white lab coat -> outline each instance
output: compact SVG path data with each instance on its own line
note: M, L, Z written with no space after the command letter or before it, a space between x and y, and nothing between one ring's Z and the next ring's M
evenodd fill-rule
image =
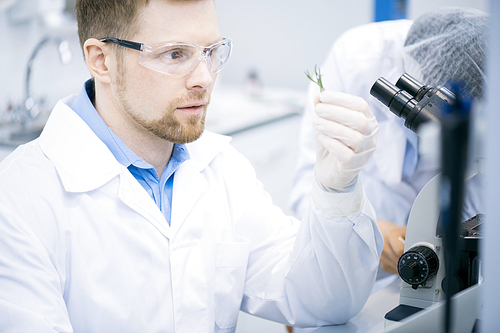
M170 227L151 198L126 168L117 162L112 154L84 122L69 107L71 100L57 103L40 138L18 148L0 164L0 311L0 332L187 332L234 332L239 310L283 323L307 326L343 323L360 311L372 288L382 243L369 202L358 200L364 196L359 185L353 193L327 193L315 187L313 195L315 201L301 223L283 214L261 187L249 162L230 146L228 137L207 132L197 141L187 145L191 159L181 165L175 174Z

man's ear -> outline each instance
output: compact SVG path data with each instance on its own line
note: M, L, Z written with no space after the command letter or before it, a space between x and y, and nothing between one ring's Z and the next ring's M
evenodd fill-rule
M115 58L110 47L107 47L106 43L100 41L94 38L90 38L84 42L84 51L86 64L92 76L103 83L110 83L111 81L110 65L112 66L113 59Z

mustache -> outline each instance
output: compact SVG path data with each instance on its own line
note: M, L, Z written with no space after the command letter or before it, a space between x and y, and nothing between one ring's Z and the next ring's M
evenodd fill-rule
M190 91L180 96L174 100L173 104L177 106L180 106L188 104L201 102L201 103L209 105L211 96L210 95L206 89L203 90L195 91Z

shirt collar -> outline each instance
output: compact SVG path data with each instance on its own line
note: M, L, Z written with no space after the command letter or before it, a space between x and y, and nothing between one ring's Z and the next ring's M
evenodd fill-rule
M100 116L93 104L95 97L94 82L90 79L85 82L84 86L77 97L72 104L71 107L87 124L92 130L114 155L118 162L126 167L133 165L139 168L146 169L154 168L152 166L134 153L109 127ZM175 144L172 155L171 160L175 160L179 164L190 158L189 154L184 144Z

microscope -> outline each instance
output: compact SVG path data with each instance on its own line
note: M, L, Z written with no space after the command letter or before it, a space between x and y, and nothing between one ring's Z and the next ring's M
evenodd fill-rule
M372 87L370 93L387 107L396 115L404 119L406 127L417 133L424 123L433 123L440 128L441 135L436 145L441 141L441 173L437 175L426 184L415 199L408 219L404 253L398 261L398 272L401 279L400 304L385 315L386 328L438 303L443 303L445 308L444 322L448 332L450 326L451 308L451 296L479 283L480 275L479 244L481 237L482 215L479 213L463 221L462 212L464 193L467 183L471 177L467 177L467 148L468 144L470 103L451 90L441 86L434 87L422 84L408 74L404 74L394 85L384 78L378 79ZM463 332L471 332L477 317L475 308L473 314L463 325L468 326ZM456 91L460 92L460 87L456 85ZM431 324L425 323L434 329Z

